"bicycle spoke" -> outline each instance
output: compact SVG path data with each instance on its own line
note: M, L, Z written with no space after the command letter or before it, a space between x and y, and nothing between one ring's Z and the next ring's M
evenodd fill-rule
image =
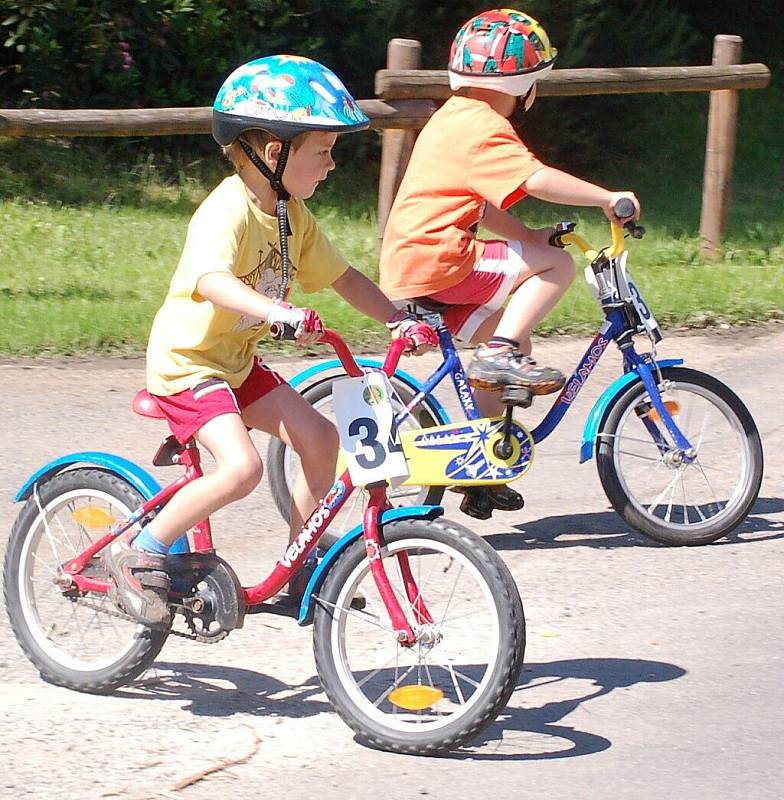
M320 604L342 612L348 616L358 619L370 625L378 628L393 635L396 633L391 625L387 626L383 625L378 618L369 614L350 608L343 607L329 602L316 595L316 602Z
M653 509L659 506L662 499L669 491L671 495L678 478L677 473L674 478L670 482L655 499L648 507L648 513L653 513ZM671 500L670 505L671 507Z
M374 706L377 707L385 700L394 689L398 688L400 684L416 667L416 665L412 665L402 676L397 677L395 681L374 701L371 701Z
M57 568L51 567L48 562L44 561L37 553L32 553L33 560L54 577L58 577L60 573L59 564ZM43 579L37 579L40 580L45 580Z
M362 679L357 681L357 685L360 689L373 678L388 668L391 663L398 661L399 652L395 652L395 654L386 662L379 667L370 672ZM397 676L397 669L396 674Z
M459 685L455 671L450 663L449 666L448 671L453 684L458 701L460 705L465 705L465 700L462 691Z
M621 455L625 455L639 460L657 463L661 463L661 457L656 457L656 458L643 455L629 451L618 449L616 452Z
M437 661L432 661L431 664L439 667L452 675L455 675L476 689L480 687L480 683L471 678L467 675L460 671L455 669L452 663L448 662L447 666Z

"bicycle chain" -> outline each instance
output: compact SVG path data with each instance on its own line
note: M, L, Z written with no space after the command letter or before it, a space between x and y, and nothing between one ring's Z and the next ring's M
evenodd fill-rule
M82 597L74 598L70 598L72 603L83 606L97 612L126 621L138 624L137 620L115 608L108 608L96 604ZM230 631L224 631L222 636L207 637L203 637L194 632L189 633L170 628L169 634L182 638L207 644L213 644L221 640L227 636Z

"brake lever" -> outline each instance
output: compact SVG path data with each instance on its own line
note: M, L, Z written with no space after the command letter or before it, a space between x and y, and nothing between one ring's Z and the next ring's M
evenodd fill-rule
M567 220L558 222L555 227L555 232L547 239L550 246L556 247L564 249L566 245L563 242L561 237L566 234L573 232L576 227L576 222Z
M641 239L645 235L646 231L645 227L636 224L633 220L628 220L623 226L630 236L635 239Z

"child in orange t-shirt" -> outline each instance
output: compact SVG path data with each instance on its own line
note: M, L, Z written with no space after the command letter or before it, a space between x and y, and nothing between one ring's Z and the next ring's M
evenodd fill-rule
M448 305L444 317L452 333L464 341L481 342L468 371L469 382L480 391L476 400L485 415L500 413L498 391L509 385L522 386L537 395L558 391L566 380L559 370L538 365L531 357L531 332L564 294L574 275L574 262L564 250L549 245L554 228L531 230L505 210L527 195L555 203L600 207L612 222L621 223L612 210L619 198L631 198L638 218L640 205L632 192L613 192L541 163L519 138L508 119L520 102L528 111L535 98L537 79L551 71L556 55L543 28L529 15L508 8L481 13L462 26L452 45L449 68L450 87L457 92L435 113L419 135L387 223L380 258L380 286L392 300L423 298ZM480 223L503 240L483 242L475 237Z

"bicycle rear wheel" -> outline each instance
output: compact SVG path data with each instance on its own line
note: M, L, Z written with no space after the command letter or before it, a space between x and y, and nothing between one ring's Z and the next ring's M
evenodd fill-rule
M616 510L632 527L662 543L672 545L699 545L711 542L729 533L747 516L757 497L762 479L763 453L757 428L745 405L725 384L707 374L686 368L670 367L662 370L661 394L680 429L697 453L696 459L687 465L653 408L644 385L637 382L625 392L611 409L600 431L597 458L598 473L607 496ZM662 442L658 445L645 425L657 430Z
M418 639L412 647L402 646L391 627L389 617L373 580L363 540L351 544L331 569L318 595L314 623L314 649L316 664L326 694L346 723L371 745L394 752L425 755L448 751L463 745L494 720L513 692L524 658L525 622L521 600L513 579L503 561L486 542L462 526L440 520L402 520L384 525L381 557L397 597ZM405 561L419 592L411 599L405 588ZM360 592L367 603L360 612L351 607L351 600ZM416 614L419 602L427 607L429 619Z
M119 613L105 594L91 593L84 596L75 590L64 590L56 582L61 573L60 567L106 533L115 522L120 521L143 502L138 492L127 483L111 473L96 468L81 468L60 473L37 487L38 494L27 501L14 524L7 548L4 566L4 588L6 607L13 631L22 649L47 681L73 689L93 693L108 693L132 680L152 663L166 641L168 630L156 631L136 623ZM106 578L106 570L98 553L84 570L93 578Z

